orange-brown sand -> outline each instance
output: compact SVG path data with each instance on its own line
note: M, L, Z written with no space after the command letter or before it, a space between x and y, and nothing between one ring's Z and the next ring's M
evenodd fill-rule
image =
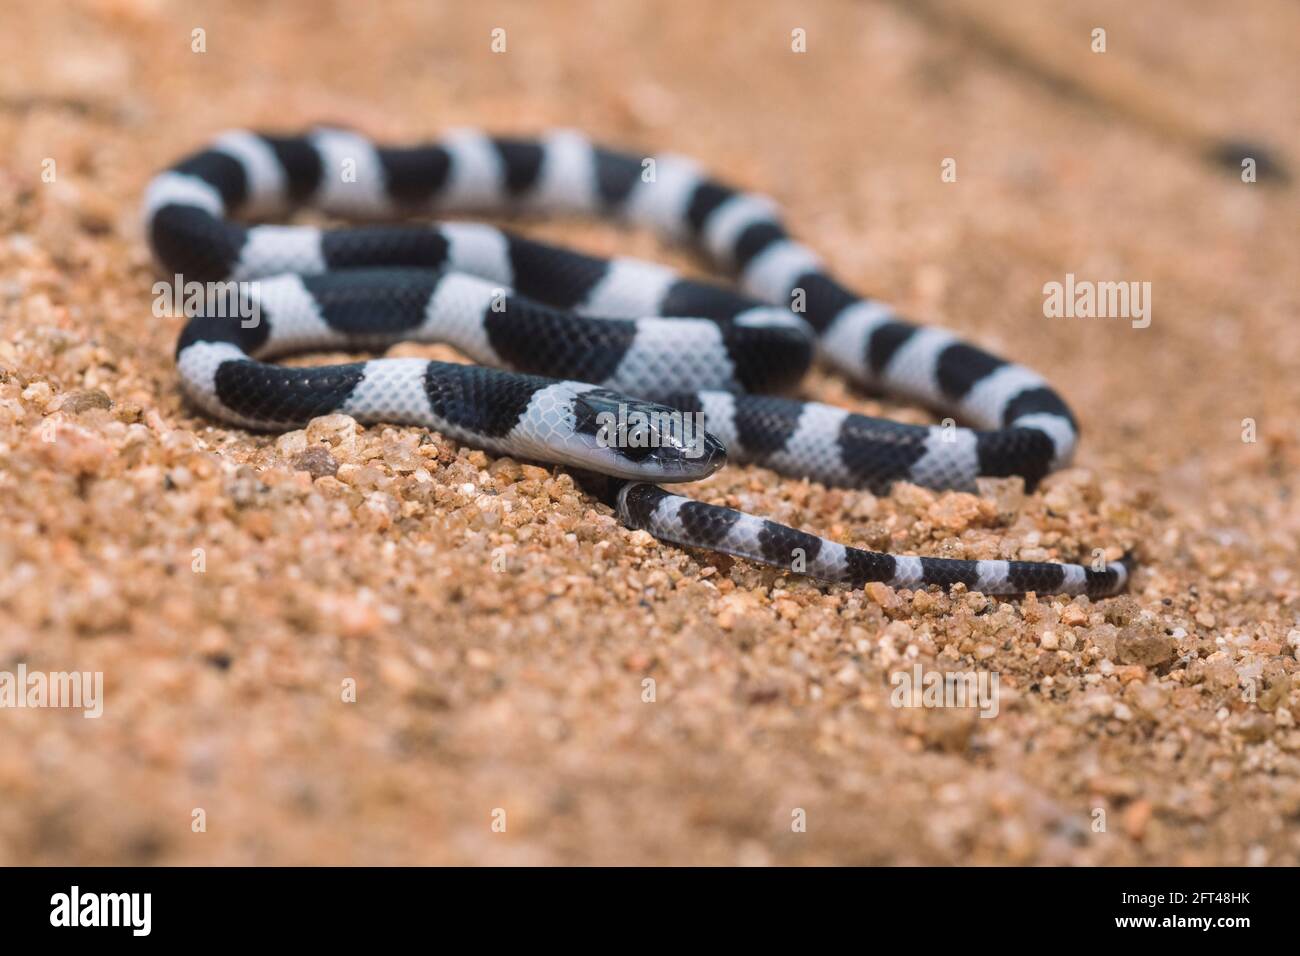
M1300 596L1298 192L1242 182L1131 122L1069 97L891 3L229 3L105 0L30 5L4 0L0 95L0 671L103 671L103 717L58 710L0 709L0 863L778 863L1295 864L1300 861ZM1135 546L1141 565L1128 595L1107 601L832 589L625 530L563 472L491 457L414 428L360 427L336 415L281 437L220 427L181 402L170 355L183 320L152 315L152 269L138 218L142 187L158 169L229 126L296 130L321 120L349 123L382 140L415 141L457 124L525 133L572 124L607 142L688 153L725 178L777 196L795 228L849 284L1042 371L1071 400L1084 430L1077 464L1027 495L1016 481L989 482L981 496L900 487L882 498L733 466L688 492L866 547L926 555L1067 560ZM1123 56L1227 133L1255 133L1300 160L1300 5L1270 0L1224 5L1089 0L1047 14L1080 41L1069 57ZM1044 318L1042 286L1065 277L1152 282L1152 322ZM999 712L891 707L891 674L915 666L999 675ZM521 228L595 253L640 255L698 270L690 254L600 223L541 222ZM924 411L872 400L830 375L815 374L804 395L921 423ZM1095 26L1108 29L1108 53L1088 49ZM393 354L447 355L447 349L401 346ZM807 52L791 52L791 30L806 30ZM956 159L957 182L941 181L943 159ZM495 27L506 29L506 52L490 50Z

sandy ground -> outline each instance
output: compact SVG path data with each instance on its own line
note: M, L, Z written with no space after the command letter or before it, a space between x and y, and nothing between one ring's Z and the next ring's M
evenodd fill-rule
M1300 352L1296 192L1243 183L1131 123L1069 98L887 3L180 3L127 0L30 5L4 0L0 81L0 671L103 671L104 716L35 709L0 710L0 863L1300 863L1299 502ZM675 149L783 201L793 225L850 283L1044 372L1074 404L1085 432L1077 464L1028 496L1013 482L991 483L982 497L901 487L879 499L733 466L690 492L860 545L925 555L1067 559L1134 546L1143 565L1128 596L1101 602L825 588L625 531L563 473L485 456L414 428L363 428L333 417L280 438L218 427L181 403L170 358L181 320L151 314L153 274L137 219L141 190L153 172L228 126L298 129L320 119L347 123L396 142L418 140L460 123L528 133L561 123L647 150ZM1279 0L1141 4L1102 0L1046 10L1087 58L1090 29L1107 28L1110 51L1181 94L1223 131L1255 133L1300 160L1300 5ZM1041 286L1065 277L1152 282L1152 322L1044 318ZM999 675L1000 711L892 708L890 674L914 666ZM528 231L589 249L699 265L648 237L588 223L534 223ZM804 394L917 422L923 411L873 401L824 374L809 379ZM957 183L940 181L944 158L957 159ZM490 51L492 28L506 29L506 53ZM807 53L790 51L793 28L806 29Z

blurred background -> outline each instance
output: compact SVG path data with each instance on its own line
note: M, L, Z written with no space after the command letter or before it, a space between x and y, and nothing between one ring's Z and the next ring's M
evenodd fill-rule
M1019 2L419 2L185 3L162 0L0 1L0 667L104 670L105 717L0 710L0 863L1298 863L1300 843L1280 828L1300 810L1299 737L1291 720L1300 515L1293 494L1300 398L1297 190L1278 173L1300 163L1300 5L1287 0ZM1042 647L1067 614L1060 604L1004 606L989 625L958 600L882 606L738 567L639 543L604 525L561 477L524 477L523 571L496 576L485 565L496 540L471 499L408 489L401 461L416 436L368 429L373 451L341 491L298 486L271 437L217 429L181 404L169 362L180 321L153 319L138 200L151 175L228 127L297 130L324 120L354 126L383 141L414 142L462 124L522 134L562 125L631 149L682 151L730 181L776 196L794 229L850 284L1044 373L1072 403L1084 430L1078 469L1028 499L1021 523L972 527L967 543L1010 533L1027 548L1136 542L1147 571L1117 610L1087 609L1064 646ZM926 509L966 507L961 496L872 500L731 469L704 493L819 530L938 555L950 534ZM969 660L983 646L1013 695L993 724L889 711L885 675L896 658ZM1153 283L1152 324L1043 318L1043 285L1066 277ZM530 222L528 231L597 253L641 255L699 271L690 254L601 223ZM814 376L806 394L919 422L924 413L864 397L829 376ZM478 480L495 465L441 443L435 485ZM74 419L73 441L52 452L32 436L52 413ZM1273 691L1268 710L1240 700L1247 681ZM1274 163L1244 183L1238 154L1266 157ZM357 704L339 705L337 687L354 676ZM645 677L658 680L659 703L641 702ZM191 574L191 549L203 546L209 568ZM489 829L496 808L509 810L507 833ZM792 810L806 811L807 831L791 832Z

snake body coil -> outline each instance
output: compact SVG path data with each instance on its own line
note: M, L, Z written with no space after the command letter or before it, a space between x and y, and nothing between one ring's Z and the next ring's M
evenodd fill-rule
M232 424L259 429L297 428L316 416L341 411L363 422L416 423L494 453L588 469L617 479L612 498L622 522L670 542L720 551L856 587L873 580L900 587L962 584L985 593L1116 593L1127 583L1129 566L904 557L860 550L742 513L671 494L656 484L704 478L729 458L832 484L884 492L898 479L934 488L974 489L977 476L1023 475L1029 488L1072 456L1078 431L1068 407L1041 377L933 328L907 323L884 304L851 294L828 275L812 251L788 237L771 200L712 181L680 155L639 157L602 149L570 130L522 141L460 130L431 145L386 149L351 131L327 128L296 138L233 131L154 179L145 196L148 235L161 267L190 281L252 280L240 291L259 319L252 327L199 310L181 333L176 359L185 393L203 410ZM717 266L737 274L739 291L686 279L664 267L632 259L601 259L530 240L484 224L366 225L338 229L234 223L232 213L255 219L284 216L300 205L358 221L464 211L605 214L699 246ZM816 356L861 384L955 415L975 429L906 425L762 393L790 389ZM264 359L316 349L381 349L402 340L447 342L486 367L394 358L312 368L282 368ZM703 415L708 433L690 441L663 424L681 420L683 412ZM611 421L651 422L640 442L609 441Z

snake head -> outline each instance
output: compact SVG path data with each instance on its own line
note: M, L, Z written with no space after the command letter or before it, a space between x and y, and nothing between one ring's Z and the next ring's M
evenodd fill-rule
M636 399L605 389L593 389L575 396L573 403L576 431L589 440L589 450L595 456L589 467L617 477L667 483L693 481L708 477L726 464L726 450L720 440L706 431L703 414Z

